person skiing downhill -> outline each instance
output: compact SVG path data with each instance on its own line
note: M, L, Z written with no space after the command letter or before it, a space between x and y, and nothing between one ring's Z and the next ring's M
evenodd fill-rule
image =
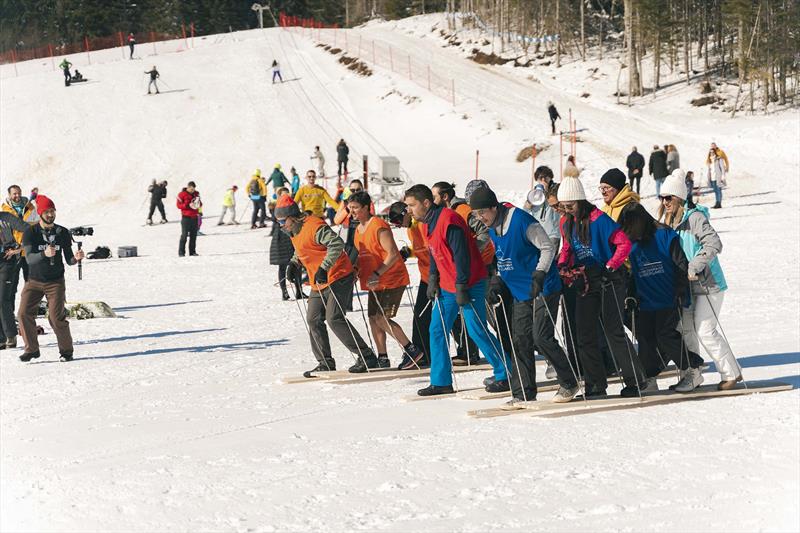
M272 63L271 68L272 66L272 82L274 85L276 77L280 80L281 83L283 83L282 74L281 76L280 67L278 62L275 58Z
M150 89L154 85L156 94L160 94L157 84L157 79L161 76L157 70L155 64L150 71L146 71L145 74L150 74L150 79L148 85L148 90L147 94L152 94Z

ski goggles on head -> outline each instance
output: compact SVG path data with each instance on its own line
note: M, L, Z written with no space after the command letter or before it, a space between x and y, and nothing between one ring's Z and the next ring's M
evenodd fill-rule
M278 224L280 227L284 227L286 223L287 219L276 219Z

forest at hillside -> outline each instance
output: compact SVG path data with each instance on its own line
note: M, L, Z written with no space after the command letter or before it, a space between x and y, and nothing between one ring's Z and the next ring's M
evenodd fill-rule
M263 23L272 26L279 12L349 28L375 17L393 19L439 11L450 12L453 26L491 28L503 52L506 44L522 45L526 54L542 46L536 39L547 36L557 40L554 59L559 66L563 54L586 59L586 53L623 50L628 71L626 93L635 97L643 95L642 58L651 54L655 89L659 88L661 69L682 70L688 83L694 72L737 83L741 87L756 88L760 98L783 105L795 98L800 70L800 0L269 0ZM258 19L250 0L0 0L0 51L66 43L129 32L154 32L179 35L182 25L192 23L195 33L204 35L258 27Z

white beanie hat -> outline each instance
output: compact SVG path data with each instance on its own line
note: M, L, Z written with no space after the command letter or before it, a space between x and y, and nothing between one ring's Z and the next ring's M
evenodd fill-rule
M586 200L585 192L582 183L578 178L572 177L566 177L561 182L557 193L557 197L560 202Z
M677 168L672 174L666 177L660 189L660 195L665 196L669 195L677 197L683 200L686 200L687 194L687 189L685 181L685 172Z

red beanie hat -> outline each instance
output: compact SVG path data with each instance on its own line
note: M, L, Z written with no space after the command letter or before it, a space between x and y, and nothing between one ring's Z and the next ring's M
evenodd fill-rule
M43 212L49 209L55 209L55 205L51 199L44 195L39 194L36 198L37 214L41 216Z
M297 217L301 215L299 207L297 205L289 194L285 194L277 200L274 213L276 218L285 218L290 216Z

